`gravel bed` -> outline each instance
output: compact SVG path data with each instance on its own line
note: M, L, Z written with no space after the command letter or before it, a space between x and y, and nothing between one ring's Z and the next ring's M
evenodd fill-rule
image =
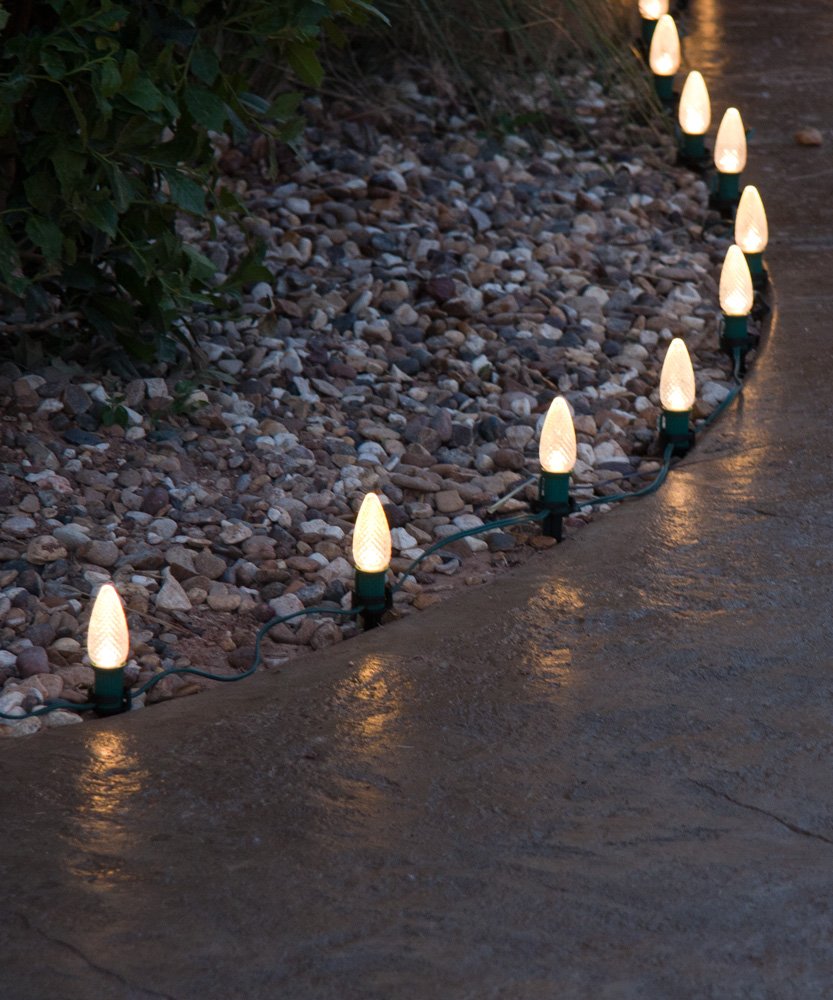
M347 605L352 581L350 530L365 491L381 492L392 528L395 573L437 539L485 520L487 507L537 470L537 436L548 403L561 392L574 408L579 445L574 488L586 498L640 487L659 467L656 433L660 365L671 336L684 336L697 372L696 418L708 415L730 390L730 365L717 349L717 281L731 232L707 207L707 188L698 176L673 166L672 143L625 121L623 108L587 76L562 80L572 90L585 136L483 138L476 121L411 78L387 85L386 112L358 114L353 106L310 100L304 158L284 161L278 182L266 181L262 144L221 151L226 183L240 193L252 214L240 224L186 233L215 263L220 278L236 265L248 230L263 238L272 281L250 289L236 320L199 319L193 330L215 378L184 383L181 371L161 365L142 378L93 377L67 362L27 371L8 361L0 365L0 623L0 711L27 709L57 696L81 703L93 678L83 647L91 594L104 580L115 580L128 609L133 643L128 675L142 682L165 667L190 665L230 673L249 666L255 630L272 616L322 604ZM460 541L428 559L397 595L394 616L426 607L456 586L477 584L553 542L532 526ZM264 646L264 668L275 669L299 653L328 646L356 632L354 623L310 617L274 628ZM64 711L0 726L0 737L76 722L80 716ZM210 682L170 676L153 689L150 701L192 694ZM501 515L522 510L535 489L529 486L501 508ZM544 81L536 94L519 96L519 107L546 105ZM568 533L592 519L589 510L569 518ZM102 425L121 406L127 427Z

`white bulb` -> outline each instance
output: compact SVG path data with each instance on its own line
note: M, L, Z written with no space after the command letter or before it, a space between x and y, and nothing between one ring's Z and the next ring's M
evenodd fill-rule
M667 14L663 14L659 19L655 28L649 51L649 63L651 71L658 76L673 76L680 67L681 59L680 42L674 18Z
M765 210L759 192L755 186L748 185L743 190L738 207L735 222L735 240L745 254L761 253L766 247L768 242L768 225Z
M112 584L107 583L101 587L96 597L89 622L87 644L89 657L94 666L103 669L117 669L126 663L129 653L129 633L124 611L118 592Z
M688 351L682 338L674 338L671 342L663 363L660 379L660 398L662 409L673 412L685 412L693 407L696 393L694 372Z
M721 309L726 316L747 316L753 305L754 294L752 280L748 264L741 248L734 243L728 250L722 268L719 286L719 297Z
M357 516L354 532L352 546L354 561L357 569L368 573L387 571L391 557L391 536L387 518L378 495L369 492L364 498Z
M551 473L570 473L575 465L577 453L576 438L572 415L565 397L559 396L554 399L550 405L543 424L539 444L539 460L543 471Z
M669 9L669 0L639 0L638 7L640 16L647 20L657 20L663 15L667 14Z
M714 154L714 162L719 172L729 174L738 174L742 172L746 164L747 156L747 148L745 130L740 113L736 108L732 107L727 109L723 117L716 136Z
M682 131L689 135L702 135L707 132L711 122L711 110L709 94L705 81L701 73L695 70L689 73L682 90L679 106L679 122Z

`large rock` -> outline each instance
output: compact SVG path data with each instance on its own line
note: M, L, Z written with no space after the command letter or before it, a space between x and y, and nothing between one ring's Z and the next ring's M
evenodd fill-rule
M50 672L50 668L48 656L46 649L40 646L25 647L17 656L17 669L20 676L26 678L41 674L46 674Z

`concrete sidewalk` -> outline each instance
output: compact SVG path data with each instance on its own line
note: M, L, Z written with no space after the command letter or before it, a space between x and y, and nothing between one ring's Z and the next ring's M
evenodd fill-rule
M833 620L832 392L833 195L833 7L823 0L760 4L751 0L691 0L689 60L713 79L717 107L736 102L755 131L747 179L760 185L770 218L778 304L769 341L742 398L655 496L622 508L498 582L293 665L288 671L130 716L2 745L0 995L5 1000L353 1000L549 1000L571 998L823 998L833 991ZM792 132L805 123L827 130L827 149L796 147Z

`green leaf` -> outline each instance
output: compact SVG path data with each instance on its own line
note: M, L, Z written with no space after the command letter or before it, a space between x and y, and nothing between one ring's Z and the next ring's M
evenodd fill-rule
M237 267L220 286L218 290L226 292L236 291L247 285L254 284L261 281L273 282L273 274L261 263L264 247L260 246L243 258Z
M60 228L53 222L39 216L30 216L26 224L26 231L27 235L34 245L42 251L48 264L54 264L60 261L62 252L63 238Z
M189 178L178 172L166 170L162 173L168 183L171 201L181 209L191 214L200 215L205 215L205 191L201 186Z
M41 170L24 180L24 191L31 206L44 215L49 215L58 195L58 189L54 179L47 170Z
M103 232L111 238L115 238L117 230L118 218L114 204L108 200L103 200L95 202L88 203L81 212L83 218L97 229Z
M116 94L121 87L122 83L122 78L117 63L112 59L107 59L101 66L100 90L102 95L109 98Z
M67 70L66 64L57 51L49 48L44 48L41 53L40 60L40 64L49 76L56 80L62 80L66 74Z
M63 147L52 154L51 160L60 184L62 196L68 201L84 173L86 158L78 151Z
M205 256L188 244L184 244L183 250L188 260L188 278L201 284L205 284L212 279L217 269L213 263Z
M122 89L122 95L131 103L145 111L151 112L160 110L163 104L163 96L153 82L146 76L138 76Z
M302 82L314 87L319 87L323 79L324 71L312 45L294 43L287 47L287 58L292 68Z
M9 13L1 8L0 9L0 31L5 27L10 17Z
M120 214L125 213L136 196L134 185L118 166L110 164L107 170L116 211Z
M203 87L192 85L185 88L184 93L185 104L195 122L212 131L223 132L227 115L225 104L217 95Z
M212 86L217 78L220 68L218 59L214 51L206 48L199 48L192 52L190 66L191 72L202 82L208 86Z
M279 120L285 120L291 117L295 113L302 98L301 94L295 91L282 94L275 99L269 108L267 114L268 117Z

